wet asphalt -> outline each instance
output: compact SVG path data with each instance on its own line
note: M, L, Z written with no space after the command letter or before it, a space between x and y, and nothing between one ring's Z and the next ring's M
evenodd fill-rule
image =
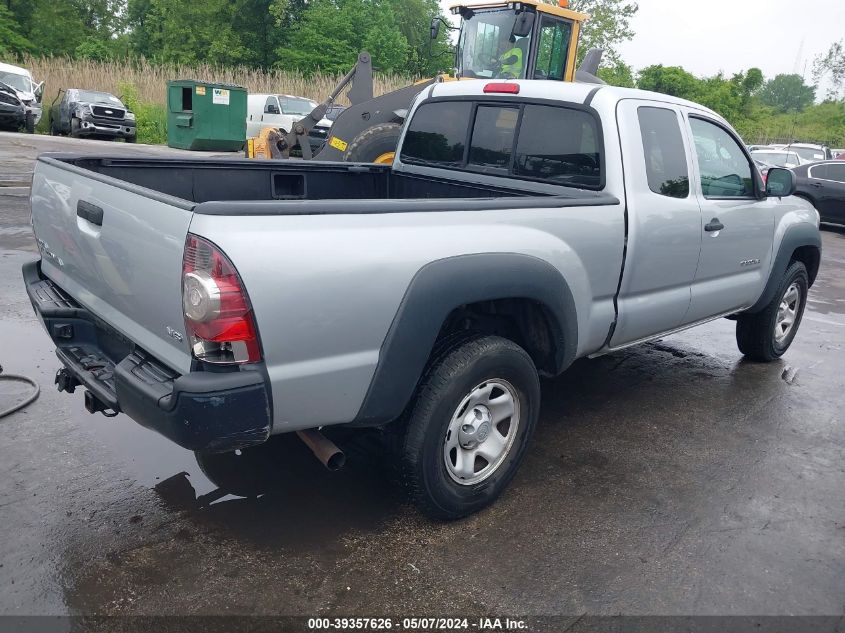
M30 375L43 387L39 401L0 422L0 615L55 614L144 614L451 615L455 614L804 615L842 616L845 606L845 229L826 226L821 270L795 343L782 360L768 365L744 361L736 349L733 322L721 320L663 340L593 360L578 361L565 375L544 384L541 421L523 466L507 492L493 507L458 523L436 523L423 518L401 496L376 442L366 434L343 440L350 454L347 470L327 473L298 442L282 438L234 463L207 464L203 473L193 455L121 415L111 420L85 412L81 394L58 394L51 384L59 363L24 294L19 266L37 255L28 223L28 182L35 153L52 149L98 153L165 151L150 148L3 134L0 138L0 361L6 372ZM21 396L23 390L0 382L0 409ZM217 486L234 482L249 496L224 495Z

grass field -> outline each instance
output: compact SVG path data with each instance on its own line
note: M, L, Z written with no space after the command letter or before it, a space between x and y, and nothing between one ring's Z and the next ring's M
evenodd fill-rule
M115 94L119 94L122 84L133 84L143 102L166 105L166 81L176 79L196 79L201 81L234 83L244 87L251 92L274 92L304 96L320 101L325 99L338 82L341 76L329 75L318 75L306 77L298 73L281 71L263 71L242 67L233 67L154 65L144 60L101 62L63 58L47 58L25 57L19 62L31 71L36 81L45 81L45 103L50 104L62 88L77 88L106 91ZM409 79L401 76L377 76L375 80L375 91L378 95L408 84Z

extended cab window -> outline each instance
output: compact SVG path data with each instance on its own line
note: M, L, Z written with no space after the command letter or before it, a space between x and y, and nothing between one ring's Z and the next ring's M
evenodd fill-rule
M524 112L516 149L515 175L565 185L593 188L599 188L601 184L599 137L596 120L586 111L553 106L537 105L525 105Z
M648 183L651 191L661 195L677 198L687 198L690 192L687 159L677 114L673 110L655 107L639 107L638 114Z
M467 131L473 104L469 102L434 102L421 105L416 111L406 133L400 156L403 161L441 164L445 166L457 166L463 163Z
M702 192L705 197L717 198L754 197L754 182L750 163L740 146L728 132L717 124L695 117L690 117L690 123L693 135L701 179Z
M404 162L485 172L573 187L597 189L602 188L601 137L596 118L583 109L509 102L503 104L463 101L438 101L421 104L411 120L401 149L400 159ZM465 147L469 138L469 148Z

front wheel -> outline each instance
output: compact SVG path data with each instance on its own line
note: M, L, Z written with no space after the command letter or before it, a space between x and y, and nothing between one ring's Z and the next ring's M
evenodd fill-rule
M494 336L485 336L472 339L457 346L441 357L429 371L419 390L408 420L402 450L403 480L412 498L425 514L438 519L457 519L478 511L493 502L510 482L522 459L538 418L540 398L538 374L532 360L524 350L512 341Z
M33 112L27 112L25 120L25 131L30 134L33 134L35 130L35 118Z
M750 359L769 362L782 356L790 346L798 330L806 304L809 286L809 280L806 268L802 262L793 262L786 271L772 301L762 310L754 314L744 314L737 317L736 336L739 350Z
M79 118L73 117L71 118L70 135L73 138L78 138L80 130L80 123Z

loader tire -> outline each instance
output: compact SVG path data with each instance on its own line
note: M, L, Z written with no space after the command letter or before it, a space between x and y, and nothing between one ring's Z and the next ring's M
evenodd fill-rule
M362 132L350 143L344 156L344 160L350 162L369 162L392 163L392 159L397 147L401 131L401 125L394 123L386 123L373 126Z

